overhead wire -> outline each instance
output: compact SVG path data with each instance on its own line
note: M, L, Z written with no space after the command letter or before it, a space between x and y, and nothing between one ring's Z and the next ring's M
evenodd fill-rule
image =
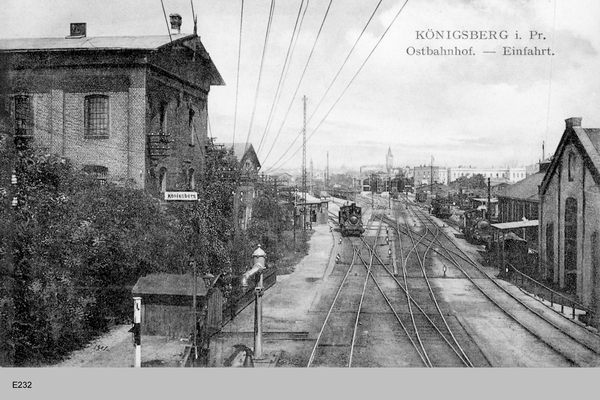
M299 25L299 21L302 13L302 10L305 0L302 0L299 8L287 51L275 94L265 128L259 144L257 148L257 155L261 153L263 143L264 143L269 129L273 119L273 116L277 107L282 90L281 89L287 77L287 71L289 71L289 67L297 41L302 26L303 16ZM305 14L308 7L309 0L306 3ZM295 35L297 31L298 35Z
M281 132L286 121L292 106L300 87L311 59L315 48L322 31L324 25L327 19L333 0L330 0L329 4L325 13L319 29L308 58L301 76L293 96L292 97L284 118L280 126L275 139L272 144L267 154L261 163L262 165L267 160L273 149L275 144L280 136Z
M358 75L362 70L366 64L381 42L395 22L400 14L402 12L409 0L405 0L405 1L388 26L365 60L349 82L345 88L338 97L326 114L321 120L317 126L306 139L308 141L320 127L325 120L338 103L343 96L354 81ZM265 171L265 173L274 171L280 168L284 165L291 160L291 159L300 149L299 147L284 163L279 166L275 168L278 161L270 168Z
M254 103L245 146L245 150L247 150L254 120L256 108L257 106L260 87L265 58L268 46L270 32L271 28L275 5L275 0L272 0L270 9L265 38L259 71L257 86L255 93Z
M172 38L168 21L164 5L163 0L160 0L164 16L167 28L167 29L169 36L171 44L172 42Z
M313 117L339 76L340 74L356 47L372 20L379 8L383 0L380 0L372 12L368 20L345 59L338 70L334 78L323 95L315 108L308 119L309 124ZM281 160L293 146L299 138L302 131L299 132L288 148L283 154L276 162L274 165Z
M235 144L235 140L237 120L238 101L239 91L240 64L241 56L242 36L243 20L244 4L244 0L241 0L240 24L239 37L238 52L238 56L236 78L236 89L235 100L234 121L233 132L232 143Z
M549 85L548 92L547 116L545 135L545 139L543 143L547 142L548 138L549 120L550 113L551 97L552 84L553 66L553 62L554 58L550 57ZM553 19L553 25L551 45L553 49L554 47L555 26L556 20L556 0L554 0Z

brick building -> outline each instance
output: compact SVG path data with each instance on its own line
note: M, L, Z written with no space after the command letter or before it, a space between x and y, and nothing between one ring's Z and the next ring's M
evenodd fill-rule
M241 169L240 174L240 180L236 188L236 193L234 196L234 212L238 213L236 220L237 226L243 230L247 229L252 213L254 201L258 194L256 186L258 179L258 174L261 167L258 157L251 143L223 143L216 145L232 151L233 155L240 164ZM243 212L238 211L243 210Z
M563 288L574 293L583 304L595 311L595 326L600 326L600 162L600 129L581 128L581 118L568 118L566 122L566 127L557 149L540 187L540 265L543 271Z
M414 167L413 174L415 186L420 185L431 185L432 183L431 177L433 177L433 183L448 184L447 175L447 169L439 166L423 166Z
M55 153L96 174L98 178L145 189L157 196L163 191L193 189L204 168L205 144L207 133L207 100L211 85L225 84L197 34L180 34L181 16L171 15L172 35L135 37L86 37L85 24L71 24L71 35L61 38L17 39L0 39L0 53L6 53L10 69L9 80L16 141L21 145L33 146Z

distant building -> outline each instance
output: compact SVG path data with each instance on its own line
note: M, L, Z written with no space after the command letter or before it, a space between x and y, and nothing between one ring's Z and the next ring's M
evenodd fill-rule
M250 218L251 218L254 200L257 196L256 189L256 183L258 179L258 174L261 166L256 153L251 143L238 143L234 144L230 143L222 143L215 146L222 146L226 149L231 149L234 156L240 164L241 169L240 181L236 189L236 193L234 196L234 213L240 209L240 205L243 205L244 212L240 214L236 220L239 227L243 230L247 229Z
M524 221L538 221L540 205L539 188L549 164L544 162L539 168L539 172L534 174L497 192L499 216L498 217L498 222L502 223ZM518 235L528 242L528 246L533 249L537 250L538 246L538 225L532 225L526 229L522 229Z
M526 177L526 168L524 167L487 168L457 167L453 167L447 169L447 182L450 183L462 177L466 177L468 178L480 174L485 178L489 178L497 181L504 180L512 183L520 181Z
M413 174L415 185L430 185L433 183L447 184L447 169L439 166L419 166L413 168Z
M600 325L600 129L581 128L581 118L568 118L566 122L566 128L540 187L540 266L543 271L563 288L574 293L583 304L595 311L595 327Z
M528 220L537 220L539 217L539 205L540 201L539 192L539 187L550 163L543 163L538 172L516 183L507 186L496 194L499 200L499 222L509 222L520 221L524 218Z
M280 174L275 174L273 175L273 179L277 179L278 185L287 187L291 186L295 184L295 178L291 175L288 173L278 173Z
M225 84L197 34L179 34L181 17L172 19L173 35L133 37L87 37L85 24L71 24L71 35L62 38L0 39L0 53L6 55L10 68L9 72L11 111L14 121L16 142L20 146L33 146L62 156L96 175L101 180L109 180L144 189L157 196L166 191L194 189L205 167L205 144L207 133L207 101L211 86Z

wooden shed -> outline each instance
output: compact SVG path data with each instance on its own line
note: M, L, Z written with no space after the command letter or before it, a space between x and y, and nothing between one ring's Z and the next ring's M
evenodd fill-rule
M164 336L170 339L189 338L193 330L194 311L192 307L193 303L193 278L190 274L182 275L159 273L161 274L152 274L139 278L132 290L133 297L138 296L142 298L141 322L141 329L142 335L155 335ZM222 298L221 291L217 288L209 290L203 279L199 276L196 283L196 315L199 325L205 325L205 321L211 319L211 323L220 326L221 320L214 321L216 315L221 316ZM216 301L210 301L213 296ZM215 308L211 313L210 308Z

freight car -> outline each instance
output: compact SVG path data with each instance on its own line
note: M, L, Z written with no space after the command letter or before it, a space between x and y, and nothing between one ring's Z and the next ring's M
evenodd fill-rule
M366 230L363 228L362 217L362 209L354 203L351 203L340 207L339 215L339 220L338 220L342 236L360 236Z
M416 200L416 201L421 202L425 202L427 199L427 193L423 191L419 191L421 192L417 192L415 196Z

